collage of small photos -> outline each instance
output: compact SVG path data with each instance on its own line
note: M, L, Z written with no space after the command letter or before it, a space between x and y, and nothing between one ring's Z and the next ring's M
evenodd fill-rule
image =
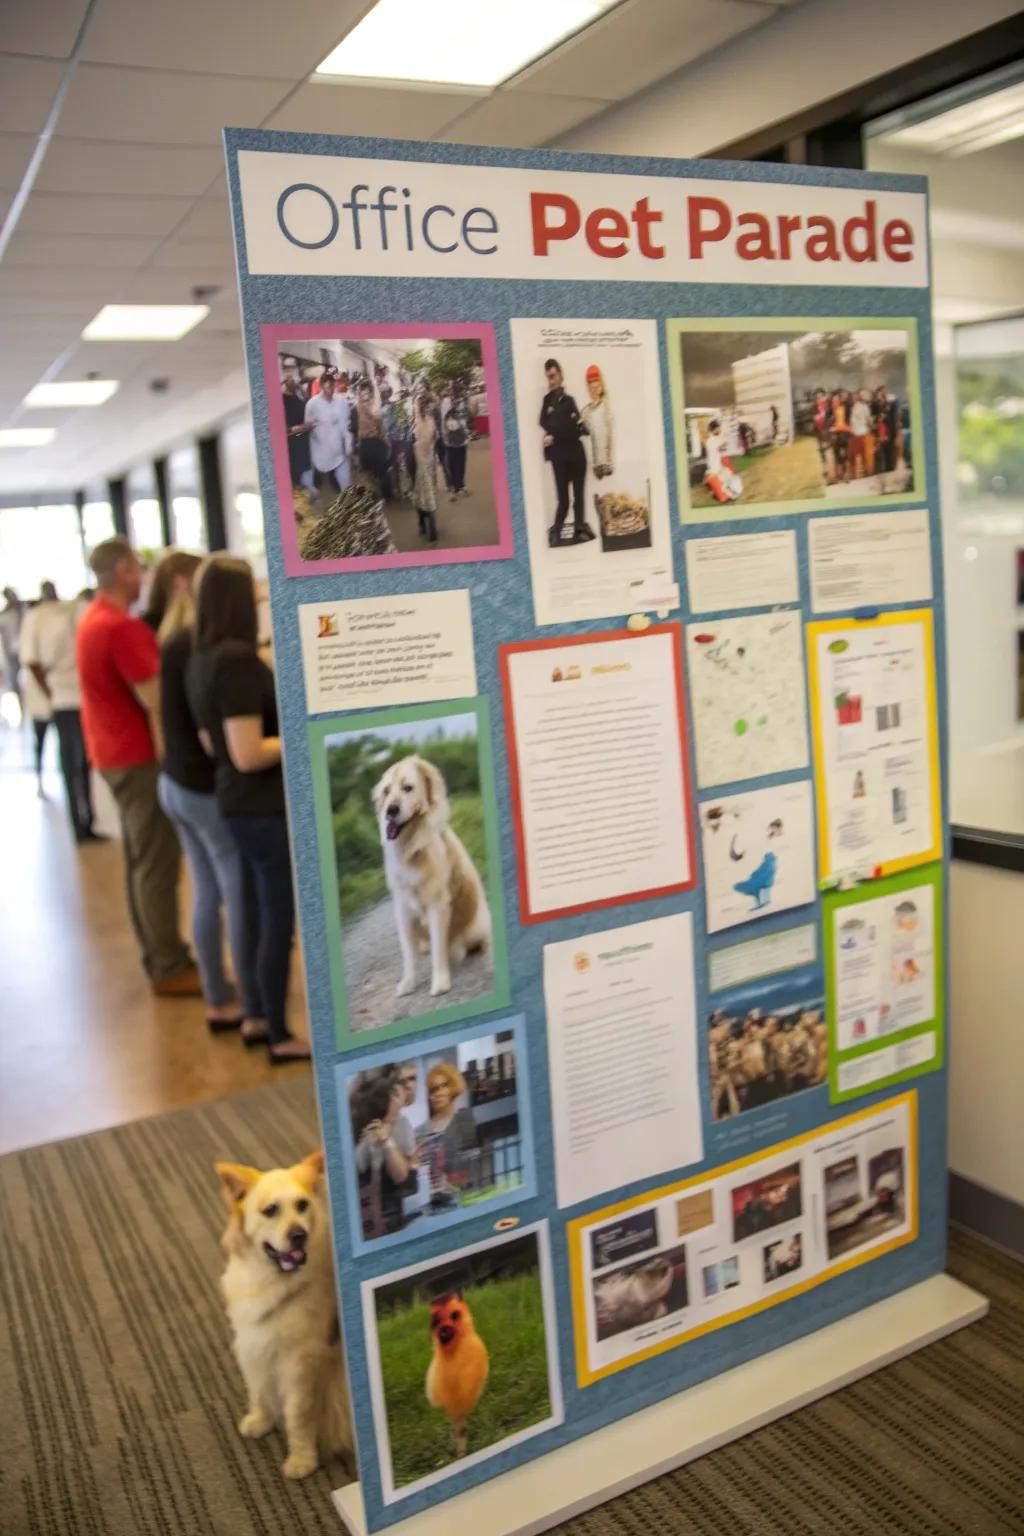
M346 1249L356 1262L382 1502L390 1506L566 1421L556 1319L571 1308L576 1390L818 1285L917 1236L917 1076L943 1066L943 846L930 522L922 447L917 325L913 319L758 319L601 319L262 326L262 351L285 573L294 578L387 573L373 582L319 583L297 599L326 953L338 1051L330 1067L339 1122ZM494 561L531 593L533 626L505 629ZM555 1266L551 1225L567 1236L568 1266Z

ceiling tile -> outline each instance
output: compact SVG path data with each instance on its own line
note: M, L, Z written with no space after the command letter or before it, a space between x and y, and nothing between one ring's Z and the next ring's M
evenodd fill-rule
M404 88L355 84L348 82L315 80L303 84L292 98L268 120L266 127L283 131L346 134L386 133L390 137L418 139L432 136L479 98L479 93L437 90L412 86Z
M120 285L116 301L112 297L110 302L154 303L187 303L193 301L192 290L195 286L222 288L234 285L234 272L222 266L214 269L200 268L166 268L158 270L151 266L135 274L124 274L125 282Z
M368 8L367 0L289 0L285 6L274 0L163 0L102 0L84 45L83 57L94 62L188 70L200 66L213 73L246 77L283 76L293 80L311 73Z
M17 58L0 53L0 130L35 134L41 131L52 106L64 67L62 63L47 59ZM6 20L0 35L6 41Z
M620 101L661 79L743 31L773 16L768 6L738 0L630 0L519 75L510 91L539 92ZM531 143L540 143L552 137L554 133L531 138Z
M604 110L607 104L601 101L501 91L473 107L436 136L440 141L491 146L527 147L540 144Z
M176 236L163 244L155 254L152 264L153 268L184 268L223 269L227 281L234 273L234 250L230 231L226 231L223 238L216 240L184 240Z
M86 138L150 144L210 145L219 150L223 126L257 127L293 87L290 79L259 80L190 73L174 73L160 69L141 70L81 64L75 72L58 122L57 138Z
M189 147L172 148L142 144L99 143L88 140L55 139L50 145L40 171L37 187L42 191L108 194L123 193L185 195L199 196L216 176L224 160L219 148L200 149Z
M72 266L86 269L139 268L157 249L158 239L152 236L64 235L49 234L37 235L23 233L20 226L11 241L4 258L5 265L65 268Z
M193 200L188 197L97 196L93 197L68 193L44 193L33 191L18 222L18 234L73 234L118 236L122 235L164 237L174 229L192 206Z
M231 208L225 198L219 201L204 198L195 202L174 230L176 239L199 240L216 239L223 237L232 240Z
M32 134L0 133L0 191L13 192L19 188L36 142Z
M0 298L11 297L40 298L44 297L80 299L87 297L105 301L112 283L111 275L102 271L78 268L14 267L5 262L0 268Z
M4 49L12 53L44 56L50 58L65 59L69 57L86 12L88 0L22 0L22 3L9 3L4 6L2 37Z

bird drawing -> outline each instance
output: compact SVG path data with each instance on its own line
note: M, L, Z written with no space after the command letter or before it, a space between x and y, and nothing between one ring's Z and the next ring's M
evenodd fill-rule
M739 893L751 897L754 902L754 910L759 910L770 903L772 890L776 877L778 862L777 856L772 852L768 852L754 871L743 880L735 883L733 889Z
M434 1300L431 1305L430 1326L433 1354L426 1376L426 1396L429 1404L445 1413L451 1426L457 1458L465 1456L468 1445L467 1421L477 1406L485 1388L489 1369L489 1355L486 1346L477 1333L471 1311L459 1292L450 1292Z

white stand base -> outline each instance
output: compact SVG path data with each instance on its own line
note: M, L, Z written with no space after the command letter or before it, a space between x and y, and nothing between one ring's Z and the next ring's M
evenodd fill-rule
M813 1402L983 1317L989 1309L987 1299L947 1275L941 1274L774 1351L596 1431L468 1491L388 1527L391 1536L534 1536ZM336 1490L332 1498L350 1536L366 1536L367 1528L359 1483Z

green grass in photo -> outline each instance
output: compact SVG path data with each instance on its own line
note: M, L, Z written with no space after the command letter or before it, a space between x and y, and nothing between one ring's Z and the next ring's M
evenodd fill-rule
M534 1271L488 1282L465 1292L477 1329L490 1354L490 1369L486 1388L468 1426L470 1455L547 1419L551 1411L543 1302L539 1275ZM378 1315L378 1334L394 1486L400 1487L453 1464L456 1459L450 1425L445 1413L428 1405L425 1390L426 1373L433 1354L429 1330L430 1308L425 1299Z
M730 456L732 464L743 481L743 491L735 505L807 499L814 497L824 498L825 492L817 443L812 437L801 437L789 443L757 450L749 454ZM691 488L691 504L695 507L715 507L719 504L706 486L702 483Z

